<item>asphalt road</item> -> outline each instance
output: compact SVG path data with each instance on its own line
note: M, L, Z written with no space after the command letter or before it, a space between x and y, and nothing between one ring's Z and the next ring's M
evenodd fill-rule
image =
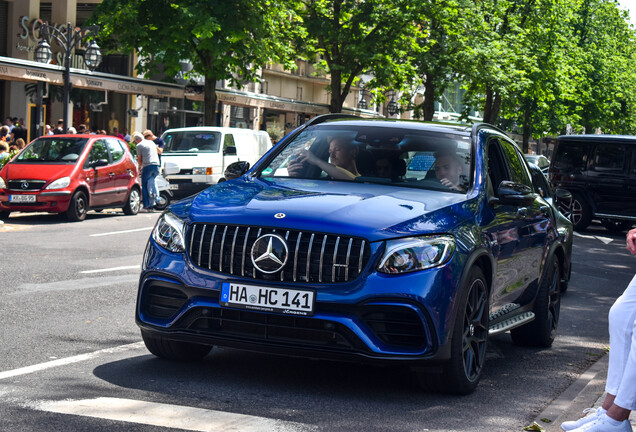
M624 248L624 235L612 235L596 225L575 238L573 277L567 294L563 298L559 334L552 349L521 348L513 345L508 334L492 337L484 376L476 392L463 398L426 393L417 387L408 369L401 367L381 367L258 354L228 349L215 349L202 363L173 363L156 359L145 350L133 318L139 268L145 244L158 214L127 216L117 212L91 213L83 223L68 223L53 215L13 215L0 230L0 244L3 250L0 277L0 431L162 431L175 430L220 431L520 431L582 372L603 355L608 344L607 311L634 274L636 260Z

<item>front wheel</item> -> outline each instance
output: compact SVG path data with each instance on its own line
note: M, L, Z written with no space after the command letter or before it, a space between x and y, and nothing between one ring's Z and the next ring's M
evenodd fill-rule
M559 262L554 255L546 265L545 270L534 307L535 318L532 322L517 328L511 330L511 336L514 343L518 345L537 347L550 347L555 339L557 331L560 313L561 294L562 292L560 284L561 278L561 271Z
M130 192L128 199L123 209L124 214L129 215L135 215L139 212L141 204L141 197L138 188L133 187Z
M480 268L474 267L470 272L467 280L460 290L460 300L451 340L451 359L443 366L442 373L431 375L416 371L421 385L425 388L444 393L465 395L473 392L477 386L482 374L485 363L489 325L488 306L488 291L485 276Z
M157 357L169 360L186 361L193 361L200 360L208 354L213 346L180 341L177 341L154 335L142 330L141 333L144 343L149 351Z
M76 222L83 221L86 217L88 210L88 201L85 193L81 191L76 191L73 195L70 201L69 206L66 213L67 220L71 222Z
M0 211L0 220L4 221L8 219L11 212L12 211Z

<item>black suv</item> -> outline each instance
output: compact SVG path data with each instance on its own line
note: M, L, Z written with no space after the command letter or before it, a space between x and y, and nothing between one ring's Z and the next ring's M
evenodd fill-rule
M572 221L575 230L584 230L593 219L599 219L606 228L615 232L623 231L636 222L636 136L602 135L570 135L558 137L556 146L549 170L549 179L553 186L571 191L572 196L571 207L560 209Z

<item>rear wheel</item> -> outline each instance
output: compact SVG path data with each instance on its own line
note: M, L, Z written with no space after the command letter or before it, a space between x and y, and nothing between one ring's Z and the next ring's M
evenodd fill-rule
M633 222L627 220L609 219L603 218L600 223L608 230L613 233L622 233L633 225Z
M133 187L130 192L128 199L123 209L124 214L129 215L135 215L139 212L141 204L141 197L138 188Z
M67 220L71 222L76 222L83 221L86 217L88 210L88 201L85 193L81 191L76 191L73 195L70 201L69 206L66 213Z
M561 285L560 287L561 274L560 265L555 256L552 256L545 269L545 272L534 307L535 319L531 322L525 325L511 330L511 336L514 343L520 345L538 347L550 347L555 339L557 331L560 313L561 293Z
M157 200L157 202L154 207L154 209L159 210L163 210L169 205L170 201L170 197L169 193L165 191L161 191Z
M186 361L193 361L200 360L208 354L213 347L210 345L205 345L167 339L161 336L156 336L142 330L141 332L143 340L148 350L157 357L169 360Z
M455 320L451 343L451 360L443 365L442 374L430 374L416 371L421 385L425 388L444 393L457 394L468 394L473 392L477 386L482 374L485 363L488 334L489 319L488 314L488 293L486 280L481 269L476 267L471 270L467 281L461 289L460 306Z

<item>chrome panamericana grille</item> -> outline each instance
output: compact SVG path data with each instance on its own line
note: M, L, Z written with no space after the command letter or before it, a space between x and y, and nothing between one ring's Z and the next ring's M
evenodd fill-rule
M222 273L260 280L298 282L334 283L351 281L360 275L370 257L370 247L365 239L354 237L303 231L229 225L202 224L198 223L190 226L187 236L186 245L188 255L193 264L198 267ZM288 249L288 259L282 270L272 274L261 273L253 264L250 255L253 244L257 239L266 234L276 234L285 239Z

